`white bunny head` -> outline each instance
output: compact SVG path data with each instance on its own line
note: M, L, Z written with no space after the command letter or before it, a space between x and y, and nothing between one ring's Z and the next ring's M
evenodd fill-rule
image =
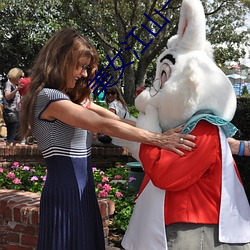
M157 113L159 126L164 131L172 127L175 127L188 121L194 114L203 110L208 110L217 116L229 121L233 118L236 108L236 96L231 83L227 77L213 61L211 45L206 39L205 22L205 14L200 0L183 0L181 10L177 36L176 34L168 41L167 48L158 58L155 79L152 87L146 89L136 98L135 103L136 107L142 114L146 112L148 106L152 106ZM146 119L151 119L148 115Z

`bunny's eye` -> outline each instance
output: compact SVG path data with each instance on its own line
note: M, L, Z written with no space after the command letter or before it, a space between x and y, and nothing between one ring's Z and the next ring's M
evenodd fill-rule
M163 88L165 83L167 82L171 75L171 67L168 63L164 62L166 63L162 63L159 73L159 77L155 79L150 88L150 96L152 97L158 94L159 91Z
M160 79L161 77L160 83L161 81L160 88L160 89L163 88L164 84L167 82L170 77L171 73L171 68L169 64L165 63L161 66L161 70L160 72L161 76Z

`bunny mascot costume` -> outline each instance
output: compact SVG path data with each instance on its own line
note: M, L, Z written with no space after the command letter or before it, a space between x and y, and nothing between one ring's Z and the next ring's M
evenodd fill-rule
M140 161L145 172L145 175L132 217L122 242L122 246L127 250L193 250L204 249L208 250L217 249L250 249L250 211L249 204L226 138L234 135L237 130L230 122L234 115L236 108L236 97L231 83L213 61L211 46L206 40L204 11L200 0L183 0L177 34L168 41L167 48L158 58L155 79L151 87L146 89L138 95L135 101L135 105L140 112L136 126L156 132L162 132L174 127L184 125L183 133L190 133L196 136L197 148L190 152L185 152L185 156L181 157L175 153L152 146L130 142L118 143L128 148L136 159Z

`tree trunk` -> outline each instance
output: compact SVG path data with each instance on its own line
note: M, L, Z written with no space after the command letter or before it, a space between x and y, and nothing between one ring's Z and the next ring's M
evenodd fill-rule
M125 66L123 77L124 94L124 98L128 105L129 104L134 105L135 93L135 80L133 64L126 67Z
M136 74L135 83L136 88L140 86L145 84L145 83L147 68L149 64L149 63L143 60L139 63Z

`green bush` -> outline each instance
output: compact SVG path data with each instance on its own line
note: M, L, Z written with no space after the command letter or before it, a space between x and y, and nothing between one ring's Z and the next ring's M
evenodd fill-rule
M115 203L115 210L110 227L114 230L119 231L119 233L124 233L128 225L135 203L136 196L136 192L132 188L128 188L128 182L135 180L131 176L128 180L128 170L125 166L120 166L116 168L109 168L104 171L100 169L93 168L93 173L96 187L95 188L96 194L98 198L107 198L113 200ZM32 192L41 193L44 183L46 179L46 168L40 165L31 167L22 165L15 161L12 166L8 169L0 168L0 184L1 188L6 189L10 189L28 191Z
M42 190L44 183L46 179L46 169L45 167L40 165L32 167L21 165L20 166L18 162L14 162L10 169L6 169L0 168L0 186L1 188L10 189L20 190L40 193Z
M137 118L138 118L139 113L135 106L133 105L128 105L129 111L131 115Z
M246 95L249 94L248 91L248 89L246 85L243 86L242 95Z
M250 140L250 95L246 94L241 96L237 98L237 107L235 115L232 121L233 124L239 129L234 138L242 140ZM234 158L239 170L249 201L250 201L250 157L246 156L238 157L240 156L234 155Z
M115 231L119 233L124 233L126 230L135 204L136 194L135 190L132 188L128 188L128 182L136 180L132 177L128 178L128 170L125 166L121 166L116 168L109 168L103 172L101 169L97 169L93 168L94 177L96 185L96 193L98 198L109 198L115 202L115 211L112 220L112 222L109 227Z

